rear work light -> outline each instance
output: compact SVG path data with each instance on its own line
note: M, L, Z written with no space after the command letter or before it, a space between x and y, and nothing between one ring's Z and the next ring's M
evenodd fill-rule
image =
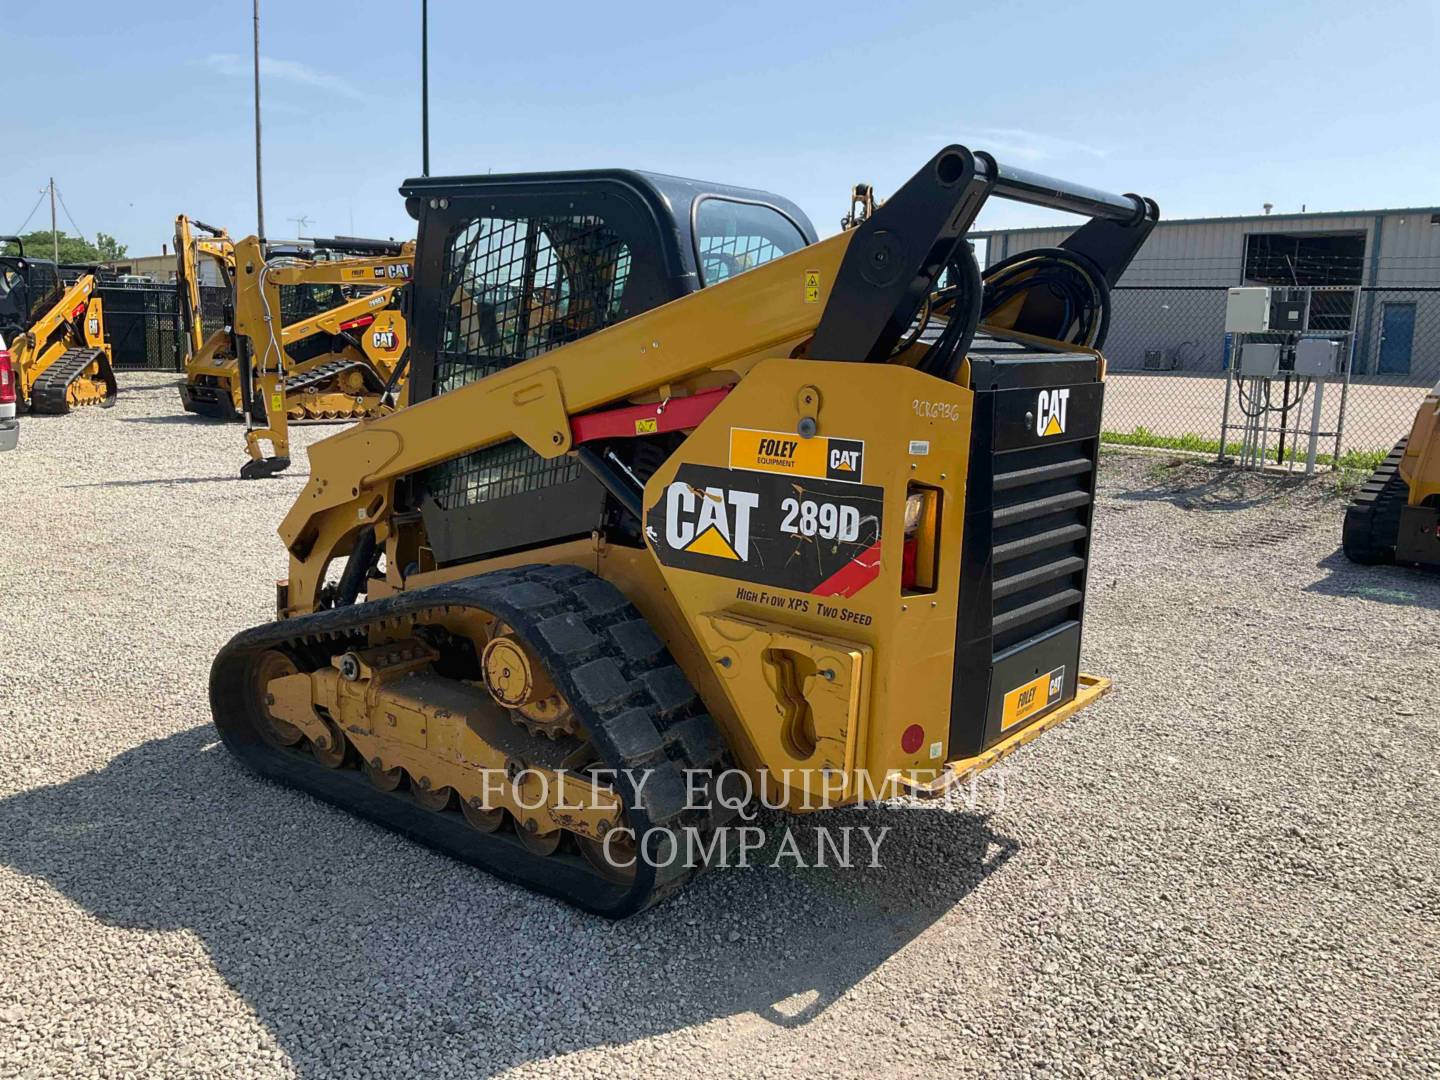
M9 350L0 349L0 405L16 404L16 385Z

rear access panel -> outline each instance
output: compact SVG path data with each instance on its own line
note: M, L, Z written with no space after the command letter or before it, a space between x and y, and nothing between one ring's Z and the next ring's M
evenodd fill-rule
M1090 354L1032 352L983 342L970 355L975 406L968 477L949 748L950 758L975 755L1074 699L1076 692L1103 393L1098 359Z

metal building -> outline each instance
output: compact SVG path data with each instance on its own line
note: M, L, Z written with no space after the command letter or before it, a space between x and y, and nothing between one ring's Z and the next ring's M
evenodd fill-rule
M1114 297L1112 335L1106 351L1117 370L1151 367L1193 372L1223 371L1229 354L1223 331L1225 289L1240 284L1300 289L1313 299L1309 329L1316 331L1353 331L1353 376L1368 380L1430 386L1440 375L1440 207L1383 210L1288 214L1161 221L1125 274ZM1071 230L1069 226L988 231L970 236L986 267L1026 249L1057 245Z

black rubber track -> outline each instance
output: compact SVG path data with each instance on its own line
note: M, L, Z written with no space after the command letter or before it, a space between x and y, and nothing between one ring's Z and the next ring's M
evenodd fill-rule
M1399 473L1399 465L1408 444L1408 436L1400 440L1363 486L1346 511L1342 533L1344 553L1352 562L1368 565L1394 562L1401 513L1409 498L1409 487Z
M352 369L361 369L366 377L367 390L371 392L383 392L384 382L368 363L350 359L340 359L326 362L299 374L286 376L286 393L301 391L313 386L318 386Z
M31 389L31 411L40 414L61 415L70 411L67 393L69 387L91 364L98 365L98 373L106 385L106 395L99 405L108 408L114 404L118 389L112 365L103 350L87 348L73 348L65 351L36 379Z
M455 809L438 815L419 806L404 792L381 793L354 768L326 769L301 748L281 749L263 740L254 725L258 704L250 667L264 650L282 648L310 671L352 645L365 645L367 629L383 620L446 609L480 609L503 618L541 659L587 729L604 766L646 776L640 801L622 771L617 788L638 837L654 826L663 843L666 831L693 829L706 842L732 815L720 810L687 809L686 770L719 771L725 760L724 744L690 684L646 622L617 588L578 566L530 566L493 573L253 628L233 638L214 660L209 687L213 716L227 748L260 775L309 793L498 876L612 919L634 914L677 890L697 871L683 857L659 869L639 859L634 880L621 884L605 880L579 854L534 855L507 831L484 835L470 827Z

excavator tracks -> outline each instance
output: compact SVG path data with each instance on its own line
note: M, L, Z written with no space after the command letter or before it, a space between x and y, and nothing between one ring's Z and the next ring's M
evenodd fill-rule
M293 423L354 421L376 415L384 387L378 384L373 372L366 364L342 359L327 362L307 371L287 376L285 390L288 421ZM235 407L229 385L202 375L201 381L181 383L179 392L185 411L213 419L232 421L242 419L242 413ZM359 374L360 390L352 393L338 386L340 378L351 372ZM256 399L253 406L254 419L262 423L266 420L264 403Z
M377 381L374 371L366 364L352 359L338 359L323 363L304 372L287 376L285 387L287 407L291 422L353 420L373 415L385 386ZM360 376L361 385L355 393L348 392L339 386L342 377L353 372Z
M114 404L118 389L112 366L103 350L83 347L66 350L36 378L31 390L30 407L34 413L58 415L67 413L74 407L93 405L108 407Z
M1344 552L1351 561L1368 565L1393 562L1399 533L1401 513L1409 498L1409 488L1398 469L1408 443L1408 436L1401 439L1369 478L1346 511L1342 534Z
M580 567L556 565L510 569L259 626L235 636L217 656L211 671L210 696L215 723L228 749L258 774L330 802L488 872L610 918L626 917L653 904L681 887L699 868L686 852L710 849L714 834L732 815L691 794L714 782L724 764L724 744L688 681L643 618L615 587ZM501 821L503 811L438 803L423 780L407 792L400 771L377 760L359 762L352 748L314 745L269 715L260 687L292 666L303 673L329 667L337 654L477 617L501 624L533 650L586 734L591 761L614 774L627 826L653 850L679 853L667 866L664 857L635 860L633 871L619 874L584 857L581 838L562 829L554 844L538 844ZM453 677L475 662L477 642L442 631L426 638L441 654L434 671ZM513 737L540 755L551 741L516 724Z

